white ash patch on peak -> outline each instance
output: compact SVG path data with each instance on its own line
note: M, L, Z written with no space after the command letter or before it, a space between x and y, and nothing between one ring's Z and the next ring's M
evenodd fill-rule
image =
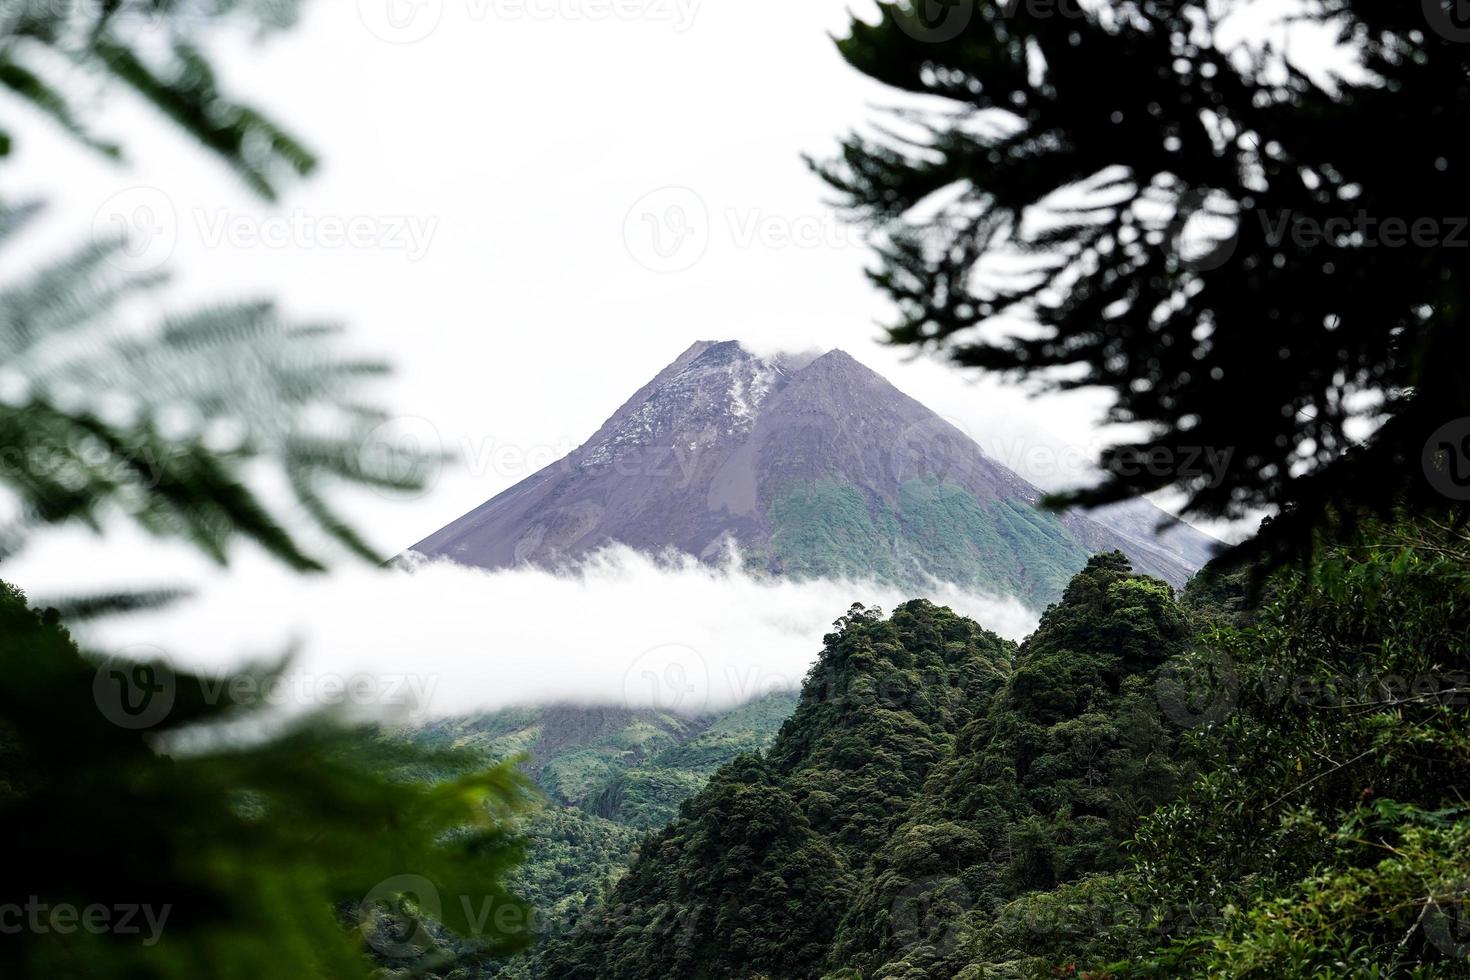
M649 447L675 447L691 453L706 449L729 437L742 436L751 430L768 396L785 380L774 364L747 351L736 342L725 342L712 345L672 378L655 390L615 431L585 450L579 463L582 468L600 466Z
M774 388L779 377L783 377L775 365L753 357L747 370L732 371L729 398L731 416L746 430L752 425L761 405Z

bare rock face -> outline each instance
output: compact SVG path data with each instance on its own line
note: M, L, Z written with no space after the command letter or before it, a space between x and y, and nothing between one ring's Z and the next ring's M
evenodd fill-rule
M839 349L817 355L756 356L733 341L695 343L618 409L584 445L418 543L412 551L490 569L529 563L554 568L615 542L657 554L671 549L713 560L738 547L748 566L786 575L878 578L914 586L936 578L1019 597L1037 606L1052 600L1093 551L1118 549L1140 569L1179 585L1207 559L1212 540L1141 500L1112 509L1115 521L1039 512L1041 491L983 453L966 435Z

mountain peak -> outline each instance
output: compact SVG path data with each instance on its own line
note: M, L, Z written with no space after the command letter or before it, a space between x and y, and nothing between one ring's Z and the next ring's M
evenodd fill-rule
M694 363L703 363L707 365L714 363L728 363L735 360L756 358L739 341L733 340L705 342L706 346L696 357Z
M615 542L655 554L672 550L714 560L735 543L749 566L786 576L884 579L919 589L935 578L1020 598L1039 607L1054 599L1092 552L1122 549L1142 569L1180 585L1197 565L1179 550L1079 514L1053 515L1032 507L1042 492L982 452L972 440L840 348L801 354L755 353L736 339L695 342L632 396L583 446L420 542L413 550L491 569L526 563L555 567Z
M889 385L886 379L840 348L832 348L814 359L802 369L801 374L823 375L864 381L869 383L878 382L884 385Z
M844 365L853 365L862 366L856 359L840 348L832 348L823 353L813 361L811 365L824 364L829 366Z

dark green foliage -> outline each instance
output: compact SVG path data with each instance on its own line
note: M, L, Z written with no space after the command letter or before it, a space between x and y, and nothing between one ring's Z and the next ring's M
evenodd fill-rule
M1183 591L1180 599L1193 613L1204 620L1226 626L1245 627L1255 621L1262 606L1272 604L1277 598L1275 585L1261 565L1236 565L1227 559L1209 563L1192 577Z
M376 742L369 752L361 736L316 719L283 727L229 701L228 690L158 664L111 667L82 656L54 613L29 610L19 591L0 586L0 833L11 842L0 905L41 909L39 922L12 932L13 912L0 951L0 972L7 976L116 976L169 978L290 976L334 978L372 975L371 953L397 965L414 964L423 945L412 915L428 911L487 951L511 950L527 942L524 907L503 886L521 848L509 831L512 816L529 802L529 784L507 764L440 783L394 780L384 772L453 763L431 752ZM106 909L117 926L128 907L135 931L83 929L81 914L89 908ZM478 914L485 908L510 911L511 928ZM157 720L125 709L150 710L154 703L169 710ZM362 930L346 928L337 910L350 910ZM160 929L145 928L140 907L151 912Z
M453 955L501 955L529 942L525 907L504 885L520 851L512 819L529 803L531 786L511 764L476 766L473 759L342 730L326 718L269 719L229 700L230 681L214 684L155 664L99 662L78 652L54 611L32 612L19 592L0 585L0 833L13 844L0 897L0 973L8 977L367 977L383 965L415 973L450 970ZM386 416L363 404L361 382L383 374L382 364L341 355L330 327L286 324L266 302L204 308L143 329L128 311L156 297L162 276L118 273L121 241L99 241L0 285L0 354L8 379L0 410L0 483L13 503L0 530L0 557L21 547L38 527L77 521L97 529L119 515L160 536L184 539L223 564L233 541L245 538L298 571L323 567L245 478L277 476L314 529L362 558L380 557L334 512L324 493L333 482L416 489L428 459L376 437ZM119 158L123 147L93 132L92 118L115 82L151 103L266 198L316 165L310 151L259 113L221 93L202 47L217 25L282 26L295 14L292 0L105 0L99 3L9 3L0 14L0 84L90 147ZM156 590L76 597L70 611L93 616L155 606L178 593ZM0 199L0 244L8 245L39 205ZM11 153L13 118L0 121L0 159ZM77 77L91 76L86 100L70 99ZM141 720L135 714L157 704L165 715Z
M662 751L651 761L654 766L676 768L708 775L740 754L763 752L798 704L798 695L794 692L779 691L737 707L721 715L696 736Z
M639 859L602 906L571 935L551 943L535 962L534 974L550 977L816 977L825 971L832 938L876 849L888 840L936 764L946 757L973 707L1004 681L1014 647L948 610L918 599L899 608L890 619L856 605L824 640L824 652L804 683L800 703L763 759L750 755L722 768L670 826L643 845Z
M0 402L0 481L19 498L20 515L0 526L0 556L19 548L37 526L72 521L98 526L106 514L121 513L154 534L184 538L221 562L231 538L249 539L297 570L319 570L323 563L299 544L243 478L246 468L270 460L310 524L343 548L371 561L382 559L328 504L324 490L335 481L392 489L417 488L431 460L376 431L388 418L364 402L362 382L385 373L382 363L343 356L334 346L335 328L285 322L269 303L231 304L173 315L147 330L136 329L120 311L128 302L156 294L163 277L118 272L122 241L99 240L0 287L0 360L25 380L21 390ZM221 94L200 44L218 28L274 30L294 21L294 0L126 0L122 2L10 4L0 15L0 83L87 144L111 156L122 156L119 143L93 135L91 117L103 99L72 100L61 76L71 67L107 86L121 85L141 96L230 167L258 194L273 199L282 183L314 169L312 153L254 109ZM38 204L0 199L0 244L14 249L13 236L38 209ZM9 154L10 119L0 122L0 159ZM147 597L113 597L112 608L136 606Z
M114 507L154 534L184 538L221 562L232 538L248 538L296 569L318 570L322 563L300 547L244 480L246 466L268 461L280 474L307 516L342 546L369 560L378 557L326 504L323 490L335 482L401 490L419 485L429 459L374 436L388 416L363 402L364 383L385 374L381 363L343 357L335 348L336 328L285 322L268 303L216 308L173 317L147 333L119 334L113 319L119 302L157 287L156 278L117 273L108 263L121 244L97 244L0 291L0 358L29 381L22 396L0 404L0 444L6 448L0 481L19 496L22 518L0 529L0 550L18 548L35 526L78 520L96 528ZM121 415L102 401L105 395L127 406ZM182 417L188 426L181 435L168 420Z
M801 702L767 753L771 766L788 777L790 789L812 824L861 866L902 816L905 806L918 793L930 769L948 754L955 737L984 693L1000 685L1009 669L1013 645L947 610L918 599L899 607L887 621L857 605L839 624L840 630L825 637L823 654L804 681Z
M600 910L547 954L547 975L568 978L709 978L766 973L814 976L826 950L825 939L848 898L853 879L840 855L820 838L769 766L755 756L744 756L720 770L705 789L685 805L678 820L645 844L640 858Z
M877 852L861 895L844 922L834 950L834 963L885 976L952 976L977 959L1008 958L1010 951L979 948L976 928L1012 899L1124 865L1121 843L1130 837L1139 817L1173 797L1184 781L1176 739L1159 711L1150 675L1185 643L1189 626L1166 583L1133 574L1120 553L1093 556L1021 647L1009 678L959 733L952 753L933 772L904 824Z
M595 901L605 896L632 858L642 831L571 807L544 806L531 812L520 823L528 843L524 861L508 878L509 888L532 909L532 932L541 935L562 933L577 921Z
M1426 441L1441 425L1470 416L1470 333L1465 324L1467 182L1453 136L1470 123L1462 24L1452 3L1307 0L1281 17L1326 23L1360 57L1363 70L1328 78L1291 69L1278 48L1225 48L1226 24L1261 23L1247 0L1184 0L1172 3L881 3L876 24L854 19L838 47L855 69L898 91L930 97L872 135L849 135L838 158L817 167L872 236L880 259L872 278L899 306L894 343L945 347L959 364L1027 376L1060 388L1098 384L1117 396L1112 419L1149 425L1149 437L1103 454L1108 481L1071 499L1115 500L1171 485L1186 493L1194 512L1237 516L1268 503L1288 508L1264 540L1304 545L1337 503L1422 510L1446 503L1425 479ZM1388 420L1362 448L1349 435L1350 423L1382 412ZM1226 460L1221 479L1199 464L1201 449ZM1448 436L1450 465L1465 465L1459 432ZM1033 320L1036 329L994 329Z
M1142 958L1160 976L1470 976L1464 930L1470 863L1464 844L1470 823L1463 791L1470 776L1470 547L1464 535L1430 523L1405 520L1333 549L1310 574L1285 577L1278 597L1252 629L1217 633L1208 659L1228 685L1216 693L1230 702L1229 717L1199 738L1210 768L1181 800L1144 821L1136 836L1142 897L1156 905L1192 904L1229 912L1218 929L1193 938L1176 951Z
M669 821L682 803L700 789L709 778L704 774L675 770L641 769L617 774L604 787L590 804L593 813L630 827L658 828Z

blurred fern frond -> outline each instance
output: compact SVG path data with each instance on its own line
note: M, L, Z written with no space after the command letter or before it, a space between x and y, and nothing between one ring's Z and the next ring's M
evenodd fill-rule
M0 585L0 777L0 835L26 843L7 862L3 900L82 908L133 908L140 926L152 911L152 930L24 929L0 943L0 976L248 980L263 977L364 978L414 971L429 950L429 931L398 911L410 895L419 914L430 914L478 956L504 955L527 945L529 909L507 889L506 877L523 854L515 819L535 802L534 787L511 761L437 781L422 775L446 767L444 753L393 744L347 725L341 716L312 714L283 727L263 723L271 712L263 695L280 673L239 671L213 676L172 670L166 663L102 660L80 651L54 610L36 611L19 589ZM262 721L253 738L204 739L189 736Z
M310 173L318 163L314 155L296 139L252 107L233 100L220 90L211 64L201 52L201 42L218 29L246 25L263 34L293 24L298 4L293 0L101 0L97 2L65 3L19 0L0 8L0 90L37 111L83 144L107 156L122 158L122 145L97 133L91 117L96 114L95 100L73 97L75 74L102 82L121 82L235 170L246 184L266 199L275 199L281 180ZM0 158L8 153L13 139L9 126L0 124Z
M128 326L129 303L157 289L161 276L120 271L121 241L89 244L19 282L0 285L0 485L12 493L15 514L0 526L0 550L15 550L35 527L76 520L97 529L106 513L121 512L154 534L189 540L222 563L232 537L248 538L297 570L319 570L323 565L300 547L245 478L272 470L308 521L351 552L374 561L380 558L327 504L322 488L331 481L402 491L420 487L430 456L386 443L374 434L389 418L360 400L363 384L386 373L381 362L344 357L336 346L337 328L288 322L270 303L219 305L169 317L150 330ZM0 224L0 248L14 232Z
M62 620L72 623L84 622L102 617L150 611L164 607L193 595L189 590L173 588L157 588L144 590L97 592L42 599L39 607L54 609Z

